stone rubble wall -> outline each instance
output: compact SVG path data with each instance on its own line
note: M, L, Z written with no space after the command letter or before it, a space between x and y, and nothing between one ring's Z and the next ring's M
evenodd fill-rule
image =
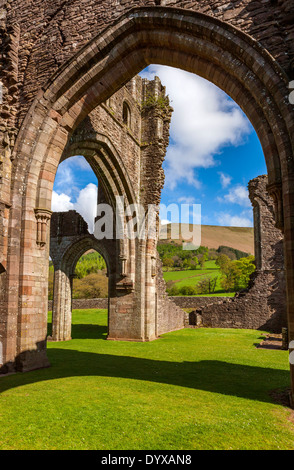
M252 276L250 285L247 291L239 293L235 297L217 301L200 308L202 317L202 323L204 327L223 328L233 328L256 329L274 332L281 333L283 327L287 327L286 312L285 292L281 291L278 284L285 284L284 274L280 273L281 278L270 272L259 272Z
M171 299L179 308L184 309L194 309L196 310L201 309L215 302L216 303L220 301L224 300L224 297L216 297L218 296L212 297L204 297L198 296L200 297L188 296L170 296L169 299Z

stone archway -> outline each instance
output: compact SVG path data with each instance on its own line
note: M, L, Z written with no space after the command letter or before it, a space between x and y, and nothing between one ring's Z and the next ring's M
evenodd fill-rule
M19 333L5 350L6 361L13 361L17 351L22 371L46 364L46 355L43 349L45 318L45 307L41 307L34 298L34 316L38 312L40 320L35 335L28 336L23 333L31 327L26 319L27 300L32 297L29 284L41 279L42 287L47 282L44 269L46 256L37 249L35 233L35 212L45 226L50 208L52 188L57 165L70 137L81 121L100 103L108 98L139 71L150 63L159 63L178 67L198 74L220 87L239 104L255 128L263 149L268 170L269 190L276 202L276 219L285 236L289 339L294 340L294 215L293 110L288 101L288 76L263 46L253 38L227 23L198 12L171 8L136 8L121 17L89 43L70 60L61 67L35 99L17 137L14 152L16 163L13 178L12 207L10 213L10 244L14 248L10 250L8 261L9 276L6 301L10 317L18 319ZM154 337L154 302L155 282L152 278L152 260L155 256L156 242L138 243L135 280L141 299L137 304L135 317L144 336L150 338ZM139 175L145 187L144 193L136 196L145 205L160 200L160 187L149 187L143 160L143 172ZM16 228L14 222L21 217L22 225ZM17 258L19 269L13 271L12 266ZM19 305L15 305L15 297L19 293ZM40 343L42 347L35 351L35 343ZM32 349L32 354L25 354Z
M87 225L79 214L74 211L70 211L66 213L54 213L52 218L50 248L50 253L54 268L54 283L52 309L52 341L67 341L71 339L72 299L72 284L75 273L75 267L80 257L86 252L90 250L95 250L103 256L107 266L107 274L109 281L109 291L110 299L115 291L116 273L116 266L115 251L111 245L96 239L93 235L88 232ZM109 305L111 308L111 301Z

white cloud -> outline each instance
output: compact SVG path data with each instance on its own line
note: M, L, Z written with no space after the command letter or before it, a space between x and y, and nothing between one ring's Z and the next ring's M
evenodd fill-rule
M91 183L84 188L79 192L76 202L72 202L70 196L63 193L59 194L55 191L53 191L52 198L51 210L55 212L65 212L69 210L76 210L84 219L88 224L89 233L93 233L94 227L94 219L96 215L97 205L97 186Z
M160 65L150 65L147 72L140 73L145 77L151 79L156 75L160 78L169 95L174 112L172 118L170 134L172 141L167 151L165 170L167 187L174 189L178 183L185 181L199 189L202 186L195 173L196 168L206 168L214 166L219 163L215 160L215 155L220 153L223 147L230 145L239 146L243 141L244 136L250 132L249 122L240 109L225 93L211 83L196 75L177 69Z
M252 215L247 212L249 211L245 211L238 215L232 215L228 213L223 212L217 215L217 220L219 224L223 226L242 227L252 227L253 225L252 219Z
M64 212L70 210L72 210L74 206L70 199L70 196L67 195L63 193L59 194L55 191L53 191L52 195L51 210L54 212Z
M249 199L248 190L245 186L239 185L237 185L231 189L223 198L224 202L230 202L228 203L238 204L242 206L246 206L250 208L251 204ZM219 200L221 199L220 197Z
M188 204L193 204L195 201L195 197L191 196L185 197L184 195L182 198L181 196L178 200L179 203Z
M93 171L90 166L83 156L75 156L70 158L69 158L59 164L54 184L54 189L60 193L61 192L70 196L72 196L79 191L78 187L75 184L77 172Z
M220 179L222 188L225 188L231 184L232 178L231 176L227 175L222 172L217 173L220 175Z
M76 168L81 169L84 171L92 171L92 169L90 165L87 161L83 156L73 156L75 157L71 157L70 160L67 161L72 163L71 164L71 165Z
M81 214L84 219L88 224L88 226L90 233L93 233L94 227L94 219L96 215L97 207L97 186L91 183L84 188L80 191L79 195L75 204L75 210Z
M160 219L161 226L162 225L166 225L171 223L171 221L166 219Z
M68 192L66 193L70 193L72 189L72 183L74 179L74 175L70 164L70 160L63 162L59 165L54 184L54 188L59 189L63 189L61 190Z

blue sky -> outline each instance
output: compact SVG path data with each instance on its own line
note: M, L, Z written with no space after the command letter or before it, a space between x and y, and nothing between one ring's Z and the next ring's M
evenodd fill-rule
M174 110L170 130L170 142L164 164L166 179L161 202L167 206L172 203L188 203L201 204L202 224L209 225L242 226L252 226L252 209L248 198L247 185L250 179L267 172L262 150L254 129L240 108L226 94L209 82L195 75L181 70L159 65L151 65L139 74L151 80L156 74L165 86ZM56 174L52 202L52 211L75 209L82 214L92 231L97 195L97 180L88 163L80 155L61 163Z

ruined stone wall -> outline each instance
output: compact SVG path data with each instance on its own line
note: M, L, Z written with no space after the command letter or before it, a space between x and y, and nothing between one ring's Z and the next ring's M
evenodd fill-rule
M287 326L286 305L286 291L283 250L283 236L280 230L275 227L274 214L274 204L267 191L267 176L263 175L249 181L249 194L254 210L255 248L257 255L257 269L253 274L247 289L239 293L234 297L223 300L211 298L211 303L201 309L203 325L211 327L234 328L246 328L261 329L280 333L282 328Z
M208 305L219 302L224 301L224 297L204 297L198 296L200 297L192 296L173 296L169 297L176 305L182 309L190 309L201 310Z
M166 284L163 278L162 265L159 255L157 255L157 315L158 335L171 331L183 328L184 327L185 315L184 311L176 305L171 298L168 297L166 291Z
M169 129L172 113L172 109L169 104L169 100L166 94L166 90L157 76L153 81L143 80L142 95L142 146L141 153L142 157L141 172L141 181L142 179L141 190L142 198L145 204L159 204L161 197L161 191L163 187L165 177L162 165L169 142ZM156 155L156 160L153 156Z
M68 148L70 149L73 143L78 142L90 142L95 140L98 133L97 139L101 141L101 136L107 136L111 144L119 154L123 163L125 172L129 177L134 189L134 193L138 195L140 181L139 177L140 172L141 152L141 97L142 81L141 77L135 76L128 85L123 87L104 103L93 110L82 122L78 127L69 141ZM130 123L125 123L123 119L123 109L124 103L127 103L130 111ZM70 154L65 150L65 156L69 156L74 151L70 150ZM89 160L90 165L92 160Z
M83 220L82 216L75 211L53 213L51 221L50 254L53 263L54 269L53 301L49 302L48 309L52 311L52 334L51 339L54 341L65 341L71 339L72 294L72 285L77 261L86 251L93 249L99 252L104 258L108 267L108 275L112 281L112 271L116 269L115 243L113 240L99 241L91 234L89 234L87 223ZM113 287L110 281L109 289L112 293Z
M162 271L162 264L158 254L156 265L156 332L157 336L166 332L190 326L189 321L189 315L183 312L182 308L194 308L197 314L201 314L202 326L226 328L248 328L279 332L287 324L286 313L286 298L283 247L283 236L280 230L275 228L273 202L267 191L267 176L263 175L250 181L249 186L249 195L254 211L256 270L251 277L250 283L247 289L239 293L233 298L211 297L178 297L168 298ZM66 215L54 214L53 223L51 230L52 241L51 246L52 253L55 258L54 248L60 251L64 244L70 242L69 235L78 236L83 235L87 232L87 228L81 217L77 213L78 221L68 212ZM74 308L106 308L106 299L85 299L76 302ZM65 223L61 224L62 217ZM60 234L60 239L57 245L58 238Z
M108 308L109 304L108 299L72 299L66 292L65 284L70 285L70 278L74 273L75 264L79 256L87 249L95 249L106 256L106 261L115 275L116 264L116 260L114 251L110 241L103 240L99 242L93 236L88 233L87 226L82 217L74 211L70 211L63 213L54 213L51 222L51 235L50 254L55 268L54 289L54 300L48 302L48 309L53 311L53 331L52 336L53 340L66 340L70 339L70 332L65 338L64 331L70 331L70 327L61 324L65 315L61 315L61 311L70 311L75 308ZM157 254L156 285L156 336L174 330L180 329L184 327L184 312L167 296L165 283L163 279L162 264ZM110 297L114 294L110 285L109 293ZM128 295L123 302L124 307L128 299ZM71 316L69 316L67 321L71 322ZM114 321L120 321L118 317ZM109 319L113 321L113 317Z
M94 235L89 233L88 229L88 225L80 214L73 210L66 212L54 212L51 219L50 236L50 255L55 269L61 269L68 268L68 273L74 274L75 264L82 255L88 250L92 248L100 252L105 258L106 263L111 267L111 272L116 271L116 265L115 240L97 240ZM64 258L69 252L71 256Z
M243 293L238 294L233 298L229 298L207 306L201 310L203 326L217 328L240 328L257 329L279 333L287 325L286 316L286 309L285 292L281 291L281 286L284 282L284 278L278 274L266 272L260 272L252 276L248 291Z

